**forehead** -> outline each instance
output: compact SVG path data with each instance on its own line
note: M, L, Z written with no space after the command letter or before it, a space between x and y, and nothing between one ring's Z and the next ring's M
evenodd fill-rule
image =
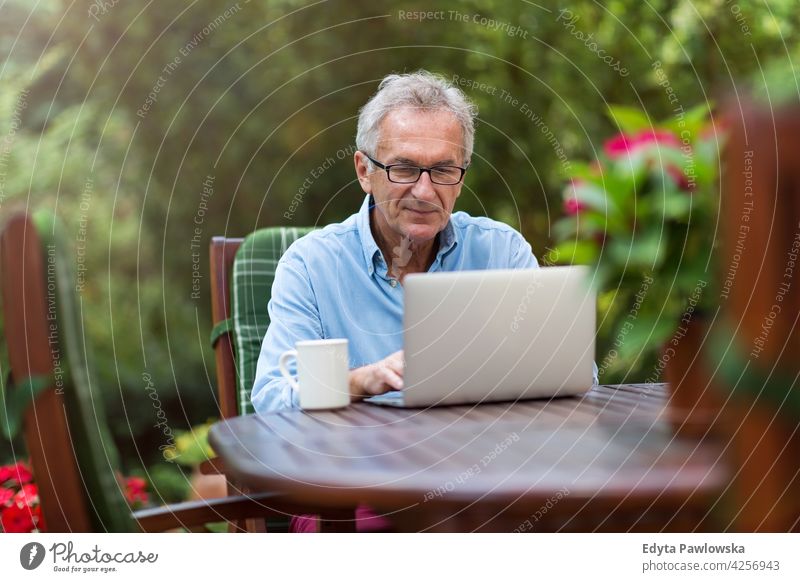
M392 111L385 116L380 125L378 149L381 155L386 156L399 157L421 162L429 162L450 159L461 160L463 139L461 127L454 114L446 110L426 110L404 107Z

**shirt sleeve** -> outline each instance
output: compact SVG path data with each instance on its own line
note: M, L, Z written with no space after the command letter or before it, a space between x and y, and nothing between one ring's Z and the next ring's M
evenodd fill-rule
M299 257L284 255L277 267L270 300L267 307L270 319L270 324L263 341L257 365L254 385L251 394L251 401L257 413L265 413L299 406L298 395L292 387L283 377L278 368L278 359L285 351L294 349L296 341L319 339L323 339L323 330L316 299L305 264ZM292 375L296 374L296 361L290 360L288 368Z
M518 269L533 268L538 268L539 264L538 261L533 253L531 245L522 237L522 235L517 233L515 237L516 241L516 248L512 253L510 268Z

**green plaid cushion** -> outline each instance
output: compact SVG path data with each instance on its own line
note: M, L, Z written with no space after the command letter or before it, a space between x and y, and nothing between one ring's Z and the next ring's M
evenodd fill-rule
M232 283L232 307L233 333L237 359L236 366L238 378L238 406L240 414L249 414L254 412L250 399L250 395L255 378L255 373L262 342L269 324L267 305L270 299L275 272L279 259L291 244L312 230L312 227L273 227L256 231L247 236L238 250L234 261Z

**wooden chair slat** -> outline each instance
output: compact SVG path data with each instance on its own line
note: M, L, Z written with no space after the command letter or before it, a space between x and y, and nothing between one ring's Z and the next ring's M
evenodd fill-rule
M4 317L12 380L19 381L27 377L40 376L54 378L54 384L40 395L26 413L24 423L25 440L39 491L43 517L49 531L78 532L91 532L92 527L78 464L70 444L68 422L65 414L63 388L59 390L55 385L54 358L65 357L51 350L48 338L50 327L47 319L46 286L42 247L34 225L25 214L15 214L6 222L0 241L2 248L2 280Z
M211 292L212 316L213 326L231 317L231 309L230 284L235 256L243 240L239 238L213 237L210 246ZM237 399L237 377L235 365L235 352L232 336L228 333L220 337L215 346L215 358L217 373L217 382L218 402L222 419L239 415Z

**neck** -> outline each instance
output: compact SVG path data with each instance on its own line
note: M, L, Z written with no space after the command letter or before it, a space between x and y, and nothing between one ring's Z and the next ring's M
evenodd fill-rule
M373 236L388 266L390 276L402 281L407 274L422 272L427 272L434 260L438 249L439 234L432 240L419 242L403 236L390 229L381 219L380 214L373 209L370 213L370 228Z

